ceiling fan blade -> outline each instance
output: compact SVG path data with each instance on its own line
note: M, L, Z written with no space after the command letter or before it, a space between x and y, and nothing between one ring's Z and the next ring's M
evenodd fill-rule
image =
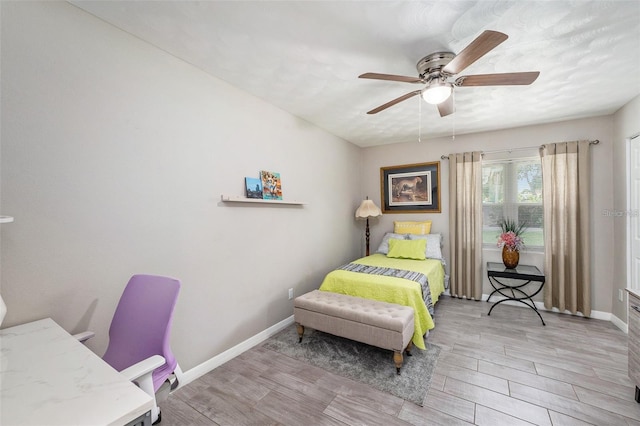
M411 83L421 83L423 82L420 78L404 76L386 74L372 73L366 73L359 76L359 78L375 79L382 80L395 81Z
M495 31L486 30L475 39L457 55L443 68L442 72L452 75L458 74L477 60L506 40L509 37L505 34Z
M455 86L485 86L508 85L528 85L534 82L541 72L536 71L534 72L521 72L511 73L491 74L487 74L464 76L459 77L455 82Z
M388 108L394 105L410 98L421 93L423 91L419 90L417 90L408 93L395 99L380 106L372 110L367 112L367 114L375 114Z
M441 117L444 117L453 113L454 112L454 108L453 95L451 95L444 101L437 105L438 110Z

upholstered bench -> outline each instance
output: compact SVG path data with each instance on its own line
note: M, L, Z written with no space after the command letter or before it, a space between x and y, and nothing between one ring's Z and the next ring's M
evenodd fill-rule
M411 341L414 331L414 310L410 307L330 292L315 290L298 297L294 300L294 315L300 342L302 341L305 326L324 332L381 348L394 351L393 359L399 375L403 362L403 351L410 357Z

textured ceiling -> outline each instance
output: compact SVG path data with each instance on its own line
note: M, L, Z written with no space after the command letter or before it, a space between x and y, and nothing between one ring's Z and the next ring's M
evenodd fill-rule
M362 147L447 136L608 114L612 113L640 93L640 0L628 1L286 1L75 1L71 3L237 87ZM421 86L406 83L359 79L358 75L367 72L417 76L415 65L425 55L438 51L459 52L483 31L489 29L505 33L510 37L459 75L509 72L540 71L540 76L531 86L461 87L455 90L456 113L440 118L435 106L424 103L418 95L373 116L365 112Z

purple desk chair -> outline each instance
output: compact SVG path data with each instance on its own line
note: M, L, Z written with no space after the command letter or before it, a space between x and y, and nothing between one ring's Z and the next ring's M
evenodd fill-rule
M160 276L146 275L133 275L129 281L121 297L113 317L109 331L109 343L103 358L110 365L125 375L132 381L137 383L139 387L154 398L154 407L151 414L153 424L159 423L161 419L160 409L157 404L156 395L161 387L174 389L177 385L177 381L170 378L177 367L177 362L171 350L169 341L172 319L181 283L175 279Z

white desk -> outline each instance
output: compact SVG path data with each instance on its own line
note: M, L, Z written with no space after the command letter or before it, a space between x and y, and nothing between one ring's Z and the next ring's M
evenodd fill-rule
M20 425L125 425L142 416L152 408L154 400L69 334L51 319L45 319L5 329L0 331L0 424L5 426Z

